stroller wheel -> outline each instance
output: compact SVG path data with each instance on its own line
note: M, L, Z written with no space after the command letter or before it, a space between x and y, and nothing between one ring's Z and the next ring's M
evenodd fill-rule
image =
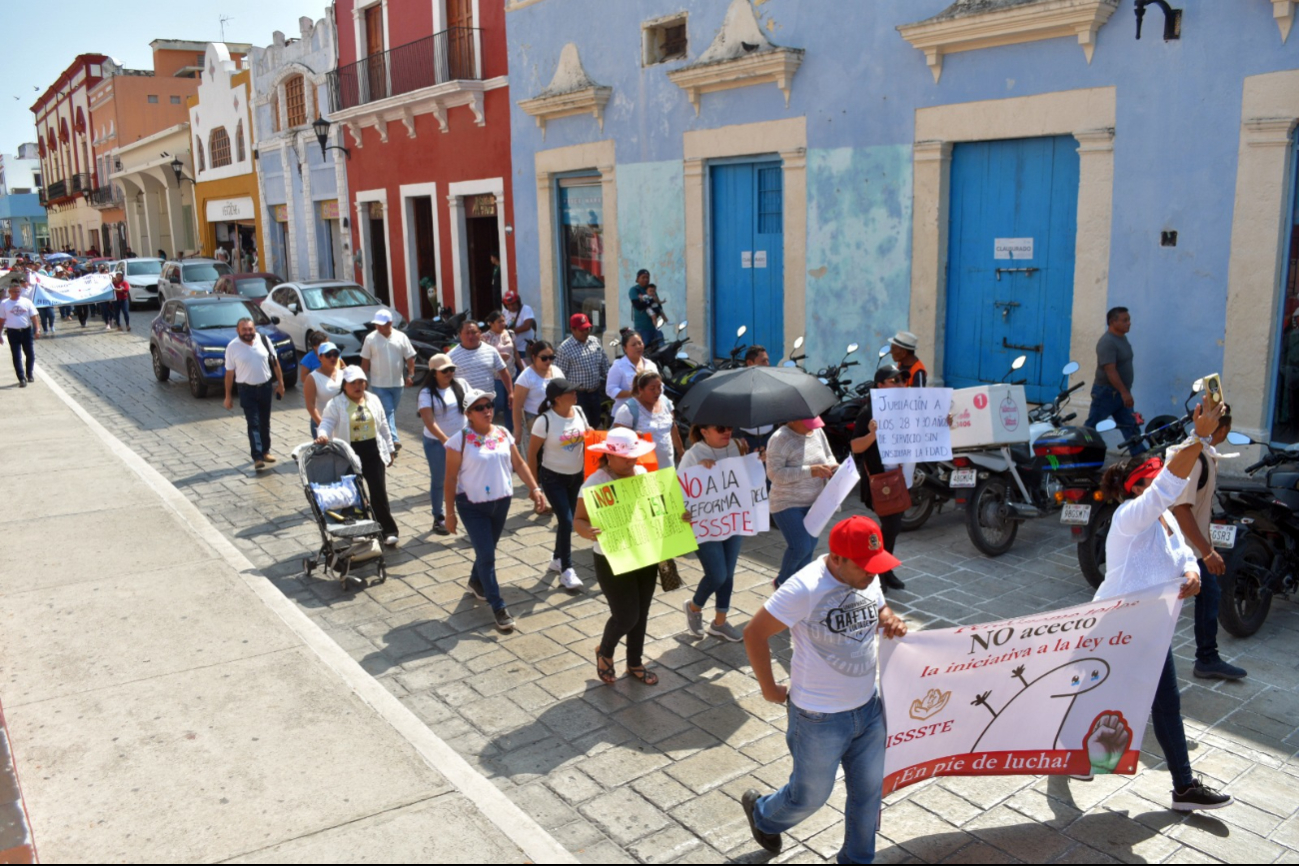
M381 559L378 565L377 574L378 572L378 580L377 582L381 584L386 582L387 578L387 574L386 563Z
M343 579L343 590L351 592L366 588L366 581L358 577L348 576Z
M303 570L306 576L311 576L312 573L317 564L315 559L308 557L304 557L302 561Z

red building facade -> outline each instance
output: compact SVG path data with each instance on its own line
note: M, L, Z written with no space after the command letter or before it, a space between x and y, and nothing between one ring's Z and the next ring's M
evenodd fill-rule
M337 27L338 67L330 75L331 122L340 126L333 139L350 150L347 166L350 219L357 280L411 319L435 315L431 298L459 310L469 307L478 318L499 306L501 294L515 286L510 167L510 114L504 8L497 0L338 0L332 6Z

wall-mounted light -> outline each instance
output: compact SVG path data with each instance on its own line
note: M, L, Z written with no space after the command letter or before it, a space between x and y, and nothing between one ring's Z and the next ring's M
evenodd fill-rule
M344 151L346 158L350 160L350 152L346 147L331 145L327 145L329 131L332 124L322 116L318 116L312 124L313 129L320 145L322 153L322 159L324 158L328 149L335 149Z
M176 179L178 187L183 179L194 183L193 179L184 176L183 171L184 165L181 160L177 157L170 163L170 167Z

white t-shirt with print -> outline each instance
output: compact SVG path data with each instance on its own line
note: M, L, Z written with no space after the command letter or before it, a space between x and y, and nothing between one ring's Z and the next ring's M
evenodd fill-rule
M444 446L447 450L460 452L462 456L457 481L457 494L463 493L473 503L490 502L513 495L513 476L512 449L514 442L512 435L502 427L493 426L486 436L481 436L467 427L448 438Z
M538 374L533 366L526 367L515 380L516 387L522 387L528 390L523 409L527 413L536 415L545 397L546 386L549 381L565 379L563 373L552 361L551 370L552 375L550 380L544 379Z
M855 709L867 703L875 693L877 661L876 629L884 599L878 578L863 590L856 590L837 580L829 571L824 555L791 576L763 605L770 614L790 628L793 647L789 697L798 708L813 712L836 713Z
M422 410L428 408L433 410L433 420L448 438L463 429L465 425L465 417L454 390L450 387L440 390L441 404L433 398L430 388L422 388L419 393L417 409ZM426 425L423 429L424 436L431 439L437 439ZM459 379L463 392L468 392L468 384Z
M574 406L572 418L564 418L552 410L538 417L531 428L531 434L535 437L544 437L541 465L552 472L568 475L583 472L585 461L585 434L589 427L580 408Z
M582 489L594 487L614 481L619 480L612 475L606 468L600 468L591 474L582 485ZM648 470L640 464L636 464L633 471L633 475L638 475L647 474ZM603 551L598 540L593 545L594 552L603 556Z

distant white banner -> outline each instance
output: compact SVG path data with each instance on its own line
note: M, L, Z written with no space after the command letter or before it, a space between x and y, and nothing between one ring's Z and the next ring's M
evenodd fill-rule
M35 288L33 300L37 307L44 307L96 303L113 300L112 277L107 274L91 274L72 281L61 280L37 274L30 279Z

